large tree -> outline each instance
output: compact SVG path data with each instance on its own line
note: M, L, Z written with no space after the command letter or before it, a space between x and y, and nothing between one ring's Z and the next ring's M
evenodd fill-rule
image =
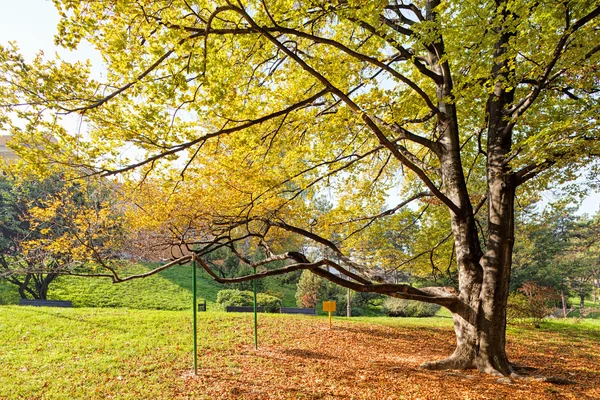
M13 46L2 49L3 122L23 143L18 150L24 158L41 152L38 136L50 132L59 139L57 145L44 143L47 160L89 167L89 171L107 175L120 173L140 181L134 186L147 191L137 222L167 221L174 242L195 251L177 258L176 262L198 261L212 274L203 256L218 247L257 246L265 257L250 260L239 254L258 274L229 280L213 275L219 281L237 281L305 269L351 289L440 304L453 312L457 346L450 358L425 364L426 368L476 368L484 372L508 375L513 371L505 352L506 309L514 238L515 199L519 192L526 198L545 187L572 179L599 153L597 112L599 81L600 8L594 1L490 1L474 2L341 0L337 1L241 0L237 2L192 0L86 1L56 0L62 18L56 42L71 49L86 39L102 53L108 72L103 83L89 79L89 65L45 60L42 55L28 64ZM457 271L458 291L445 287L416 287L391 282L393 270L410 266L423 269L422 258L436 271ZM79 113L83 130L69 133L56 122L66 113ZM286 267L261 271L270 261L290 259ZM328 194L332 205L323 208L316 199Z

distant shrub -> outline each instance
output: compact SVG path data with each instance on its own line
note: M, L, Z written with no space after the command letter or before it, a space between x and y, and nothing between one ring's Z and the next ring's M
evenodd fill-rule
M554 312L556 301L560 298L556 291L550 287L541 286L533 282L527 281L519 288L517 293L510 293L507 306L507 318L509 322L513 322L527 319L531 321L535 328L539 328L541 321Z
M528 305L527 297L523 294L518 292L514 292L509 294L507 306L507 321L510 323L516 323L528 318L529 318Z
M249 291L243 291L235 289L220 290L217 295L216 302L224 307L229 306L253 306L253 292ZM265 312L273 313L278 312L281 306L281 299L264 293L257 293L257 305L264 307Z
M252 298L248 299L245 297L244 292L236 289L227 289L225 290L220 290L217 294L216 302L224 306L246 306L248 302L252 303ZM248 292L251 296L252 296L252 292Z
M394 298L390 297L385 299L383 302L383 308L387 315L393 317L433 317L441 307L437 304L433 304L416 301Z

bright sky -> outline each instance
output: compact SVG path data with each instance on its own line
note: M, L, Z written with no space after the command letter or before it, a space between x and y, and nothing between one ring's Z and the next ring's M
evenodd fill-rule
M95 52L91 46L83 44L80 49L74 52L56 47L54 43L54 35L60 18L51 0L0 0L0 43L5 46L8 41L17 42L22 54L29 59L33 58L38 51L43 50L47 58L52 58L57 51L63 59L71 62L83 59L91 59L94 67L94 71L99 73L103 70L100 55Z
M47 57L52 58L57 51L64 60L72 61L88 59L92 61L94 75L99 78L105 69L102 65L101 59L91 46L83 44L75 53L64 49L59 49L54 46L54 36L59 18L51 0L0 0L0 44L4 45L9 41L16 41L24 56L31 60L39 50L43 50ZM579 213L595 214L600 208L600 193L595 193L584 200ZM552 197L551 193L544 193L544 203L551 201Z

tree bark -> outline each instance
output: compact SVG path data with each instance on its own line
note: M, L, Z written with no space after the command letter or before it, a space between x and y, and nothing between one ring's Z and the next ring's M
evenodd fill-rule
M453 312L454 326L458 344L453 354L446 360L424 364L424 368L443 369L449 368L458 369L475 368L486 373L501 375L510 375L512 370L505 351L506 312L514 241L514 201L517 182L508 165L508 156L511 152L512 134L505 111L514 101L514 89L506 88L505 84L513 73L504 54L512 33L506 30L499 38L495 50L495 62L492 71L497 83L487 105L488 120L487 135L487 186L488 214L487 251L482 254L473 211L468 192L460 159L460 148L455 103L447 104L442 99L452 97L452 83L448 66L442 63L439 72L444 78L444 87L438 86L438 106L448 120L441 120L437 131L445 133L439 139L442 181L448 196L461 210L461 216L450 212L459 277L460 303ZM508 18L508 12L503 8L503 17Z
M347 317L351 317L351 290L349 287L347 290L347 304L346 311Z
M566 297L564 292L565 291L561 289L561 298L563 314L563 318L567 319L567 308Z

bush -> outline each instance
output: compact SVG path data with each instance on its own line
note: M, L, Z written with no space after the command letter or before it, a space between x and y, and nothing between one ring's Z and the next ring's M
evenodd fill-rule
M280 309L282 304L280 299L276 297L263 293L257 293L257 305L264 307L265 312L272 313L276 313L280 312Z
M389 297L385 299L383 303L383 308L387 315L393 317L433 317L441 307L436 304L425 303L417 301L407 300Z
M509 294L507 306L507 321L510 323L515 323L525 319L529 318L528 305L527 297L523 294L518 292L514 292Z
M512 322L524 319L530 319L535 328L539 328L541 321L554 312L556 302L561 298L556 291L549 287L541 286L533 282L527 281L519 288L517 293L513 293L509 295L507 309L507 318L509 322Z
M222 290L218 292L216 302L224 307L229 306L253 306L253 292L249 291L243 291L235 289L228 289L226 290ZM265 312L274 313L279 312L281 305L281 299L264 293L257 293L257 305L264 307Z

